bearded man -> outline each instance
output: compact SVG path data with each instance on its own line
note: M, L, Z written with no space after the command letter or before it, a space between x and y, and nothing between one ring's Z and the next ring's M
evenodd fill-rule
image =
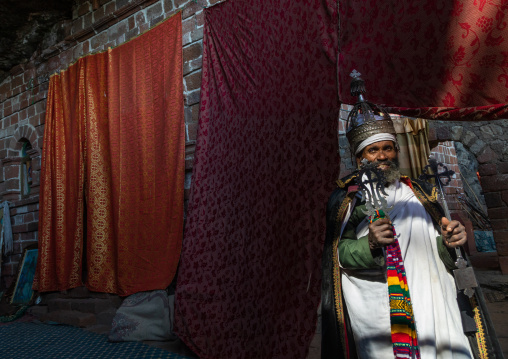
M365 213L365 199L358 187L358 172L337 181L337 188L330 197L327 208L327 231L323 257L322 311L322 358L397 358L401 357L431 359L440 358L472 358L477 356L478 350L474 333L468 336L464 333L452 271L455 267L455 249L468 241L464 226L457 221L449 221L438 202L436 188L425 182L401 176L398 170L398 147L392 122L388 115L383 113L367 118L360 114L349 125L347 136L358 166L365 160L376 164L384 173L388 183L385 189L388 207L392 207L387 217L370 222ZM401 258L408 297L402 305L406 315L400 322L390 296L388 288L392 283L391 276L387 274L388 248L397 250ZM409 338L409 343L395 343L404 336ZM413 331L403 323L406 319Z

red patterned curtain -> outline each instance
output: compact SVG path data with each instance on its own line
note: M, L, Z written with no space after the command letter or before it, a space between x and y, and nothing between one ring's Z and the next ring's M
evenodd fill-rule
M205 10L205 23L202 88L198 138L186 229L177 286L175 324L179 336L202 358L304 358L316 329L317 309L320 299L320 266L325 224L325 206L339 170L336 135L339 107L336 82L337 21L336 2L304 1L235 0L226 2Z
M390 112L415 117L450 120L489 120L508 117L508 27L507 22L508 0L489 1L485 0L466 1L420 0L405 1L341 0L339 4L340 22L339 92L341 101L352 104L355 100L349 95L350 73L353 69L358 70L366 81L369 101L386 105Z
M145 34L129 42L107 52L85 57L59 74L52 76L48 96L42 163L39 233L39 255L37 272L34 288L40 291L64 290L82 285L84 216L86 209L86 285L90 290L127 295L141 291L166 288L173 279L179 259L183 230L184 140L182 66L181 17L180 13Z

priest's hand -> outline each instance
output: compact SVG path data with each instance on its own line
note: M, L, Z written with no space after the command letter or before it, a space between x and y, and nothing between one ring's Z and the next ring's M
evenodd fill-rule
M369 224L369 232L368 237L369 245L370 249L374 249L383 247L389 245L395 241L393 233L392 225L390 220L386 218L382 218L375 221Z
M441 232L443 240L445 245L450 248L454 248L462 245L466 243L467 239L467 234L464 226L460 222L455 220L451 221L444 216L441 221Z

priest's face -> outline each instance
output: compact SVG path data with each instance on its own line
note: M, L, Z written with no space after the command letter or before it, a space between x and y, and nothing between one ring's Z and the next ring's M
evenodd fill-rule
M385 140L387 141L382 141L376 142L365 147L359 157L356 158L358 166L363 158L367 159L370 162L378 161L380 163L379 168L385 170L389 168L389 162L398 160L398 154L397 150L393 141Z

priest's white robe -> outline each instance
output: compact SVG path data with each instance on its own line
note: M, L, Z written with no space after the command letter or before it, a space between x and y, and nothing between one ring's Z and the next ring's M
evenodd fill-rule
M434 226L431 218L411 189L406 185L397 181L386 189L388 206L394 206L389 215L397 233L405 268L415 320L421 359L455 359L472 358L470 347L467 339L463 332L460 314L456 298L456 289L453 277L446 269L438 254L436 239L440 234ZM342 288L360 358L394 358L390 333L390 321L388 287L386 281L386 267L377 269L357 270L342 269ZM365 219L357 228L357 238L368 235L368 223Z

